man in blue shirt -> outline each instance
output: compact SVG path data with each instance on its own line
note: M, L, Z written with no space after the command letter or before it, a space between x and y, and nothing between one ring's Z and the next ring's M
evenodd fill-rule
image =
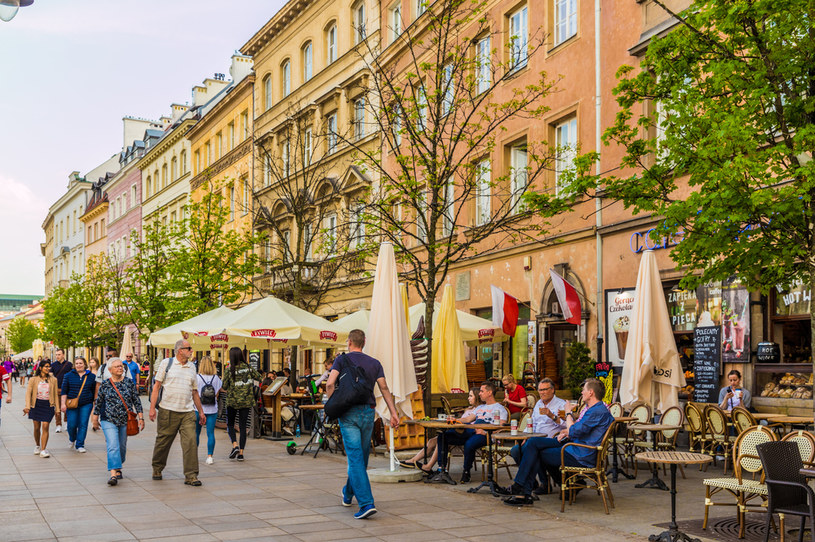
M126 356L125 365L130 374L132 379L136 385L138 390L139 380L140 368L138 363L133 360L133 354L129 352Z
M566 413L566 427L555 438L539 437L530 438L525 445L524 453L512 486L505 491L514 496L504 500L506 505L521 505L532 504L533 500L531 493L535 475L540 468L545 468L556 481L560 479L559 472L561 464L561 448L568 442L596 446L600 444L606 432L615 420L602 400L605 394L605 385L597 379L588 379L583 386L582 397L585 408L576 421L572 413ZM596 450L573 446L566 449L562 457L567 466L593 466L596 462Z

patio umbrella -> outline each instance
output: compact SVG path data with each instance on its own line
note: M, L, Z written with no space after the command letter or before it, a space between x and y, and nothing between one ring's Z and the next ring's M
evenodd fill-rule
M476 345L480 342L503 342L508 340L509 338L503 331L501 327L494 326L491 321L460 310L454 310L457 317L459 327L463 341L471 345ZM420 303L409 307L410 329L414 330L418 327L419 319L425 315L425 303ZM435 303L434 318L435 321L440 311L441 303ZM434 321L431 325L435 325Z
M227 307L222 306L178 323L163 329L151 333L148 343L152 346L160 348L173 348L177 340L184 338L182 334L182 329L191 332L208 329L211 324L226 314L230 314L235 311Z
M361 309L355 312L338 319L334 323L335 327L346 333L350 332L351 330L358 329L364 331L367 336L371 311L367 309Z
M454 304L454 298L452 286L448 283L444 288L441 305L434 322L431 363L432 377L432 393L449 393L454 389L467 390L467 383L463 340Z
M18 361L24 358L33 357L33 349L30 349L12 356L12 360L17 361Z
M125 329L124 333L123 340L119 353L120 356L123 360L128 354L133 355L134 353L133 351L132 336L129 330Z
M645 251L642 256L636 284L636 291L620 387L620 398L624 406L640 401L647 402L663 413L669 407L678 405L678 390L685 385L684 374L681 367L655 255L652 251Z
M44 357L45 349L42 339L34 339L32 346L32 357L37 360L39 356Z
M373 286L369 329L364 349L365 353L379 360L383 367L385 377L393 397L398 413L409 418L413 417L410 395L418 390L402 296L399 285L393 246L389 243L383 243L380 248ZM390 412L378 387L375 388L377 414L384 420L390 420ZM390 470L395 471L395 459L393 441L393 431L391 427L389 440L391 449Z

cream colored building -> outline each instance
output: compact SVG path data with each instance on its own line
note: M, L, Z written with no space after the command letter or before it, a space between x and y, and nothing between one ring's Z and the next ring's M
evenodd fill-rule
M44 292L46 297L54 287L54 278L53 271L54 254L53 252L54 238L53 215L49 212L44 221L42 227L46 238L45 242L40 244L41 253L45 259L44 284Z

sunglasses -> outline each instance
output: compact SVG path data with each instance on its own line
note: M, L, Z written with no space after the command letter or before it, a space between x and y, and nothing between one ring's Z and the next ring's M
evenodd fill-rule
M188 347L190 346L186 347L182 347L178 349L180 350L192 350L192 347Z

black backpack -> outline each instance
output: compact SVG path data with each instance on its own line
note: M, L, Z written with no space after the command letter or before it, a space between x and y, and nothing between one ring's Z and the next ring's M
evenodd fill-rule
M205 383L201 391L200 396L201 401L203 405L216 405L216 392L214 387L212 383L215 377L214 374L208 383L199 375Z
M325 404L324 409L325 414L328 418L336 419L344 415L347 410L356 405L367 404L373 392L373 383L369 382L365 370L354 364L349 356L342 354L346 362L336 382L336 388Z

